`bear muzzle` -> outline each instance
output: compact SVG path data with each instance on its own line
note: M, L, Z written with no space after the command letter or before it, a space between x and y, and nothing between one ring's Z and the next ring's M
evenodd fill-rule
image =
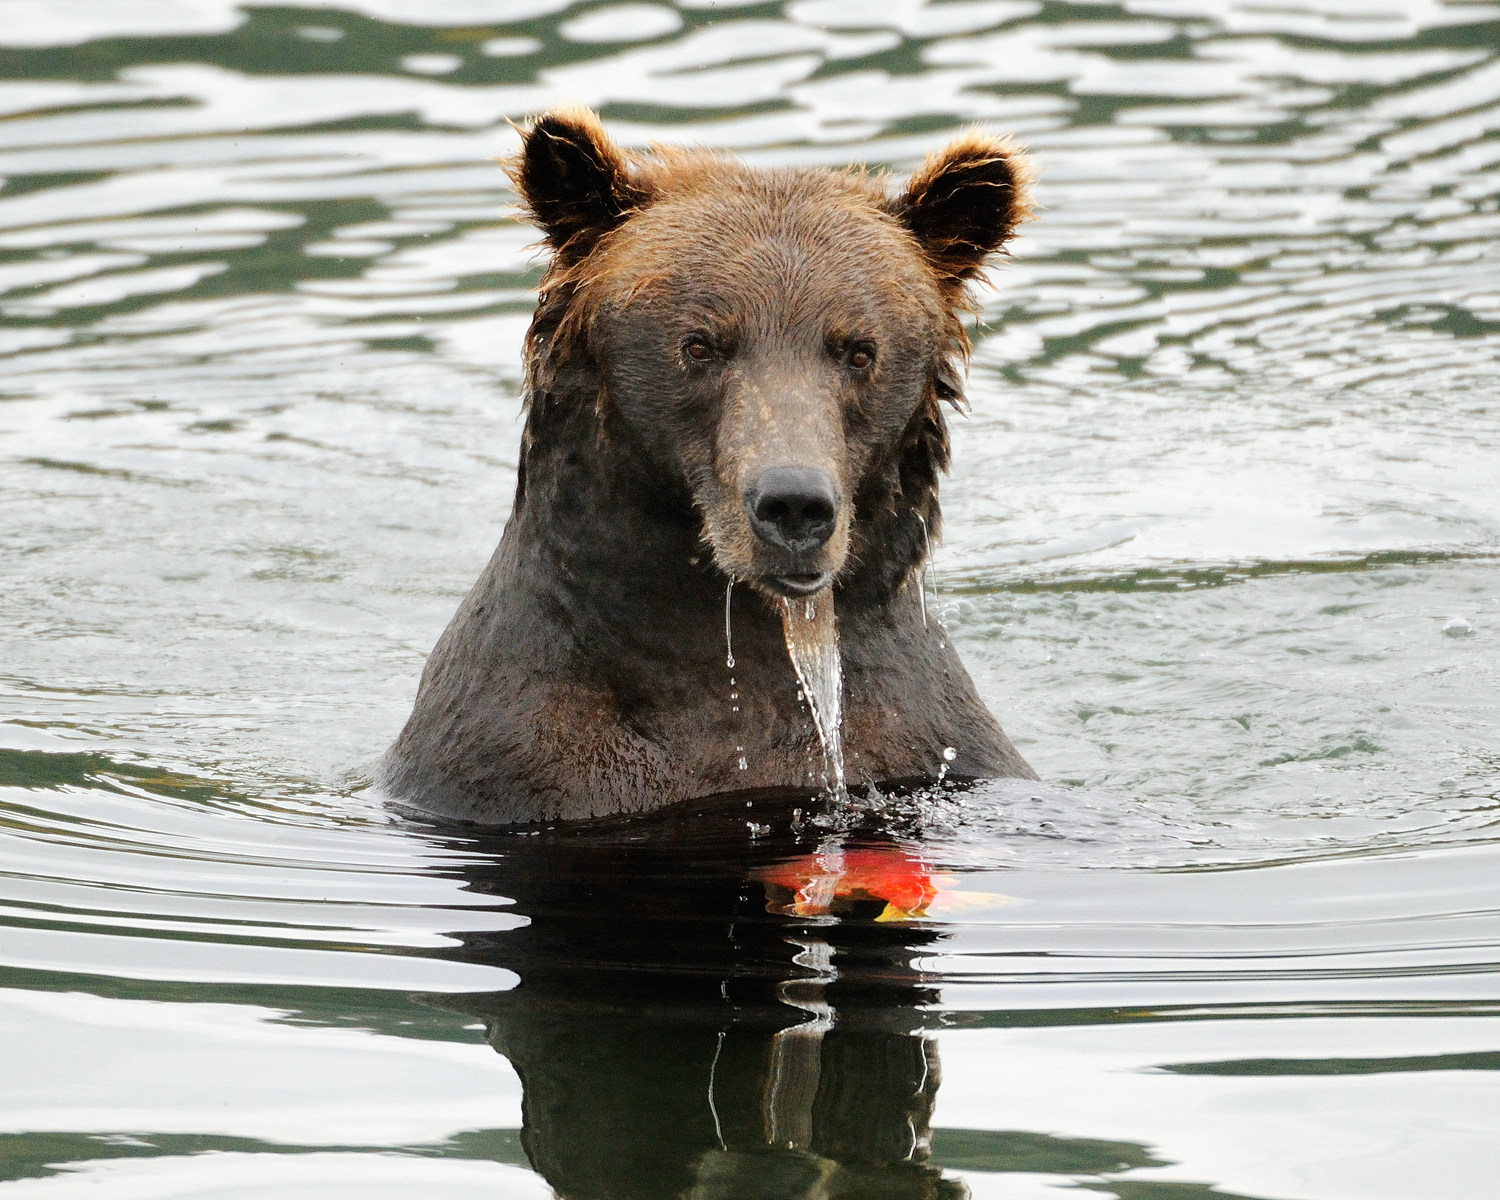
M759 544L757 559L781 559L784 569L766 573L762 579L780 593L794 597L811 595L827 586L835 572L817 568L825 546L837 531L842 501L836 483L825 470L802 466L776 466L760 472L741 496L751 529Z

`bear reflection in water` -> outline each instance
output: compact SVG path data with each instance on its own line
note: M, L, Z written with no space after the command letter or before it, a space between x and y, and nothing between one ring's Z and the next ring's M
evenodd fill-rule
M511 1009L487 1016L492 1044L513 1063L526 1089L523 1146L531 1164L565 1200L689 1197L693 1200L739 1200L763 1196L787 1200L842 1197L936 1198L968 1196L967 1188L929 1164L931 1112L939 1079L935 1041L901 1032L858 1032L802 1026L775 1032L726 1020L724 1029L678 1020L666 1013L605 1014Z
M472 890L511 898L530 924L508 932L468 935L462 956L514 969L522 980L512 992L439 1001L482 1018L492 1045L512 1062L524 1086L523 1145L528 1161L565 1200L887 1197L909 1199L968 1196L967 1188L930 1163L930 1119L940 1079L936 1042L921 1033L923 1008L939 998L908 963L935 934L892 917L918 913L936 889L925 863L891 843L846 847L840 835L766 811L776 803L761 795L752 811L779 832L751 835L743 796L652 818L563 827L530 835L482 834L486 859L465 869Z

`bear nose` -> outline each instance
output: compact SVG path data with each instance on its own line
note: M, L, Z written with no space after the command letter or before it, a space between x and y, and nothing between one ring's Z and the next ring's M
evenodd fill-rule
M839 499L833 480L822 470L796 467L778 467L765 470L746 492L744 498L754 532L763 542L797 553L811 552L826 543L834 531Z

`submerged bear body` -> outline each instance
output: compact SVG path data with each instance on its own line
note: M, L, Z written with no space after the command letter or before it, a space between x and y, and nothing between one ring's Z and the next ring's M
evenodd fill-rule
M982 703L940 626L923 612L920 569L940 523L936 489L948 455L942 402L959 402L965 341L959 320L964 288L1025 212L1015 165L1002 142L971 134L928 162L898 197L864 172L750 168L720 156L670 151L628 158L611 145L590 113L544 116L529 131L511 174L553 252L527 346L527 406L515 505L498 549L427 661L412 717L380 766L384 790L420 808L485 823L579 818L648 809L732 789L808 786L820 777L821 746L785 645L783 605L833 602L843 663L843 738L849 782L1033 775Z

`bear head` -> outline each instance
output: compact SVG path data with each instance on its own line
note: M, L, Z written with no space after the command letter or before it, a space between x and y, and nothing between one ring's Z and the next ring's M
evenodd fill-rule
M888 586L899 586L920 562L938 525L937 480L949 457L941 402L959 405L968 344L959 316L969 305L966 288L1027 214L1023 162L1007 141L976 131L959 137L927 160L900 190L862 169L756 168L721 154L659 147L649 155L625 154L610 141L594 113L578 109L548 113L532 123L507 170L552 252L527 346L529 401L593 399L601 436L623 439L668 493L688 497L701 516L702 537L721 571L770 597L810 596L866 567L877 568Z

